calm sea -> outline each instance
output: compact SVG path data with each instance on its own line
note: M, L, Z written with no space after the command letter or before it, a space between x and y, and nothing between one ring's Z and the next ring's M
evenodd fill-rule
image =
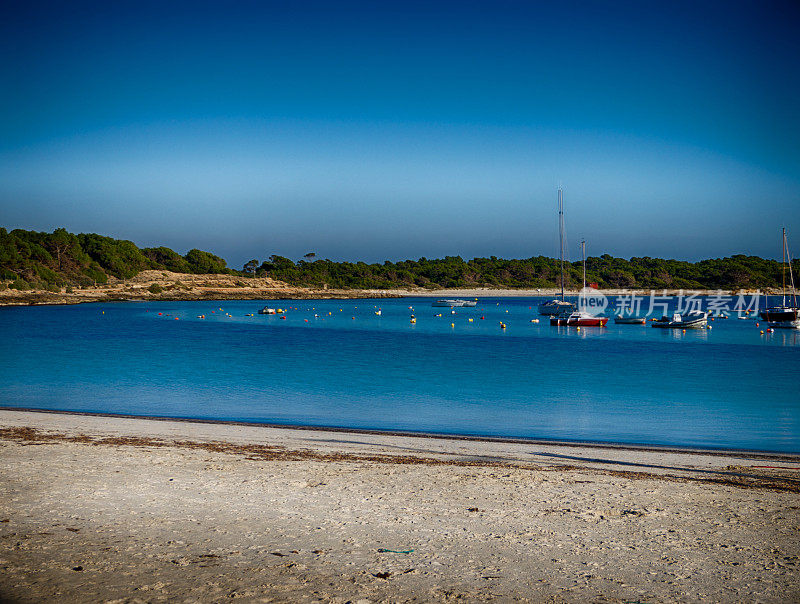
M474 309L432 308L430 299L408 298L389 300L309 301L150 302L2 308L3 334L0 340L0 402L1 406L291 424L495 436L800 452L800 332L792 329L761 334L755 320L716 319L709 330L681 332L634 325L576 329L551 327L546 318L535 324L537 298L483 298ZM281 316L250 315L266 304L288 310Z

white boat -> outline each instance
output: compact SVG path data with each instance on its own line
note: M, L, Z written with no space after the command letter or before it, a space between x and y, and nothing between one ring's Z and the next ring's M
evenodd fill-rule
M276 309L268 307L264 307L258 311L258 314L266 314L270 315L275 314L277 313Z
M561 292L560 297L540 304L538 306L538 311L541 315L558 316L567 315L576 310L575 304L565 301L564 290L564 222L563 203L562 190L559 186L558 193L559 233L560 252L559 250L560 266L560 276Z
M432 307L474 307L477 305L477 301L464 300L460 299L440 299L432 303Z
M651 323L652 327L657 328L692 329L701 329L706 327L708 315L704 312L692 312L685 315L676 313L670 318L665 316L660 319L656 320Z

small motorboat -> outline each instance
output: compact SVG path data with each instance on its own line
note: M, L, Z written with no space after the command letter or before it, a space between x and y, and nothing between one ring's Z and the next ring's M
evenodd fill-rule
M264 307L258 311L258 314L263 314L270 315L277 314L277 313L276 309L268 307Z
M617 315L614 320L616 324L633 324L644 325L646 322L646 318L641 317L625 317L621 315Z
M595 316L585 312L579 311L575 311L570 313L551 317L550 321L551 325L558 326L569 326L580 327L589 326L602 327L606 325L609 319L608 317Z
M780 321L769 321L767 325L771 328L792 329L800 329L800 319L794 319L796 320Z
M665 316L660 319L654 321L650 324L655 328L700 329L707 327L707 313L703 312L694 312L684 315L676 313L670 318Z

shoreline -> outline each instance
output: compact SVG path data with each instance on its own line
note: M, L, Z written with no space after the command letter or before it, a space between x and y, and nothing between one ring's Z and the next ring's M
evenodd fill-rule
M795 537L800 518L800 464L769 462L751 456L579 447L570 444L510 443L78 415L0 410L0 564L0 600L17 602L178 601L318 602L507 601L553 602L792 601L800 594L800 544Z
M95 303L134 302L212 302L238 300L271 301L294 300L347 300L401 298L550 298L560 296L560 290L504 289L475 289L407 290L320 290L309 288L265 289L236 288L174 294L153 294L147 291L127 292L111 289L98 288L82 290L78 293L54 292L39 290L29 290L25 291L7 290L0 291L0 307L49 305L53 306ZM624 296L649 297L652 291L661 296L716 296L721 291L723 296L754 295L754 290L682 290L676 289L654 290L632 290L608 289L597 291L607 296ZM579 297L580 291L564 291L567 297ZM762 292L763 296L777 296L781 293Z
M341 289L297 287L265 277L240 277L229 275L196 275L147 270L128 280L110 279L108 284L80 289L62 288L58 291L0 289L0 306L65 305L85 303L131 301L205 301L248 300L355 299L372 299L413 297L436 298L461 297L554 297L561 294L559 288L521 289L476 287L457 289ZM604 289L599 291L605 295L624 295L647 296L653 291L660 295L683 295L712 296L722 291L724 295L753 294L756 290L683 290L675 289L653 290ZM579 290L567 290L564 295L578 297ZM766 295L776 295L770 289Z
M742 449L665 445L603 441L564 440L530 437L510 437L449 433L443 433L407 430L388 430L334 426L323 426L299 424L284 424L264 422L184 417L141 415L121 413L61 410L39 408L0 406L0 419L3 412L15 412L117 419L144 420L156 422L169 422L257 428L388 437L404 437L450 441L462 441L466 442L558 446L584 449L609 450L732 457L745 456L750 458L800 463L800 452L788 452L752 449Z

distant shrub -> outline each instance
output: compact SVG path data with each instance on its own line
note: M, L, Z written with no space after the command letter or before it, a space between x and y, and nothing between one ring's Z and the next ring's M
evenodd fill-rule
M148 291L154 294L159 294L163 292L163 288L158 284L154 283L154 284L150 285L148 289Z
M32 289L31 285L23 279L18 278L12 283L8 286L12 289L23 290L28 290Z
M65 291L69 294L73 293L74 290L73 289L71 286L67 286Z

